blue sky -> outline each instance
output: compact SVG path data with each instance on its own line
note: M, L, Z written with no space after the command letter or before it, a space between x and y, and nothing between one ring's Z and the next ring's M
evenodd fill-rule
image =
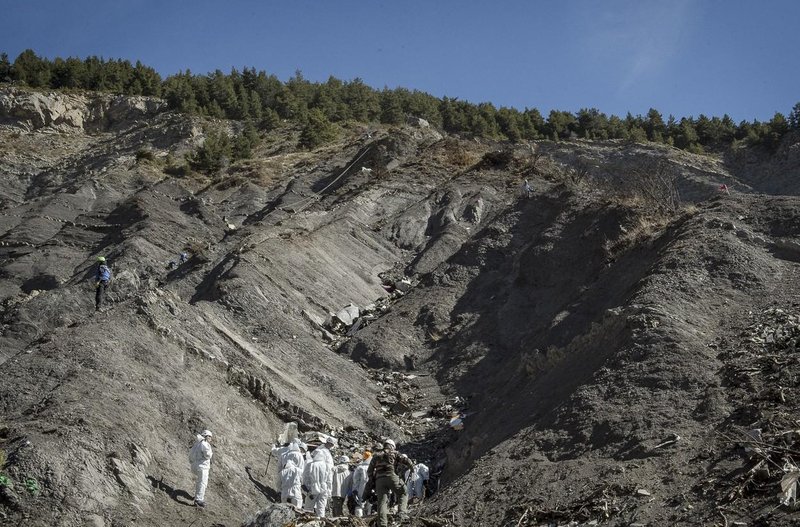
M142 61L165 75L188 69L196 73L253 66L287 80L298 68L308 80L323 81L331 75L346 81L358 77L376 88L400 86L476 102L489 101L498 106L536 107L545 115L552 109L571 111L594 107L608 114L645 114L650 107L677 117L728 114L736 120L769 120L777 110L786 115L800 99L800 1L792 0L562 0L500 0L481 2L474 0L296 0L274 1L142 0L108 1L0 0L0 49L13 58L27 47L48 58L93 55Z

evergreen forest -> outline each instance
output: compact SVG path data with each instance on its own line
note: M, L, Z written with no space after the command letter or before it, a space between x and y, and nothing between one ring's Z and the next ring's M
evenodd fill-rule
M367 85L359 78L344 82L332 76L325 82L308 82L299 71L284 83L274 75L253 68L233 69L227 74L219 70L206 74L195 74L188 70L163 78L154 69L139 62L95 57L50 59L38 56L33 50L25 50L12 62L6 53L0 54L0 82L39 88L99 91L125 95L161 96L175 110L211 117L241 120L261 130L274 128L282 120L294 121L304 126L303 145L313 147L333 137L332 126L348 121L400 124L409 116L422 118L451 134L500 140L620 139L639 142L649 141L667 144L696 153L721 150L742 143L751 146L761 145L773 151L787 132L800 129L800 103L796 104L787 116L777 112L768 122L742 121L737 124L729 116L665 117L655 108L643 115L610 116L594 108L584 108L574 112L553 110L545 117L535 108L519 109L495 106L488 102L474 103L447 97L439 98L420 91L400 88L378 90Z

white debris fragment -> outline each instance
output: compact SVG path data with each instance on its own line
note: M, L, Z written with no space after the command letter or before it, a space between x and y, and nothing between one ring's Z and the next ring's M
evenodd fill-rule
M794 505L797 500L797 485L800 478L800 469L790 463L786 463L783 468L785 474L781 481L781 491L779 495L781 505Z

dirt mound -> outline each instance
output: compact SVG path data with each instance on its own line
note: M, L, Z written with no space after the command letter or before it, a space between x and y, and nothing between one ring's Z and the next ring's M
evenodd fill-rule
M402 450L430 466L439 491L411 508L418 525L525 525L583 523L640 524L789 521L792 512L775 497L786 474L793 475L796 413L793 402L799 219L796 198L718 192L719 181L737 181L737 169L724 161L646 145L581 142L532 145L490 145L447 137L427 127L347 128L340 141L309 153L295 149L297 130L282 127L270 133L253 157L214 175L168 175L163 169L198 143L205 122L165 111L117 121L113 128L63 133L52 123L27 127L27 116L8 111L0 130L0 169L10 177L0 193L0 380L0 475L0 511L6 521L34 525L236 525L277 499L277 481L267 453L286 423L347 438L338 453L355 455L369 443L393 436ZM642 201L608 191L606 182L653 159L667 163L692 206L673 217L657 219ZM191 507L191 477L185 456L195 434L206 427L215 435L207 510ZM115 272L106 309L94 314L92 279L97 255L106 256ZM374 316L344 331L325 324L332 314L351 304ZM530 198L521 197L520 182L527 177L536 191Z

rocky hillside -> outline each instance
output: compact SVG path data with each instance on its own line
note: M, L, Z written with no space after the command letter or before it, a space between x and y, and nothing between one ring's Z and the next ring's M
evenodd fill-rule
M12 525L236 525L275 499L276 479L266 453L287 422L340 436L343 455L391 435L402 450L442 471L440 491L411 512L450 525L632 524L747 525L791 523L794 509L780 504L781 479L793 472L798 410L792 396L799 368L795 359L800 220L797 200L800 144L789 141L774 155L740 150L721 157L697 156L661 146L579 142L508 145L446 137L419 121L396 128L351 125L337 142L310 152L297 149L298 130L287 124L265 135L251 159L230 164L220 174L166 174L170 165L198 147L209 129L235 130L237 123L212 122L170 112L157 99L35 92L0 89L0 318L0 451L8 484L0 486L0 518ZM216 441L206 511L190 507L192 483L185 456L196 431L213 429ZM678 186L683 202L680 210L654 215L653 204L625 182L655 171ZM107 256L115 275L106 309L94 313L93 269L98 255ZM367 311L355 329L337 332L325 320L351 302ZM527 177L535 189L530 199L520 196L520 182ZM454 412L462 415L463 430L447 426Z

